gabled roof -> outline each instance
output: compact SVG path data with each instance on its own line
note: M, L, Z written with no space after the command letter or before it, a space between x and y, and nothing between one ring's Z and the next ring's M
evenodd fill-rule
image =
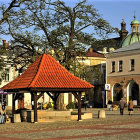
M99 53L94 51L95 52L87 52L85 56L88 57L96 57L105 58L104 54Z
M84 89L88 89L93 88L93 85L89 84L88 82L84 81L73 75L68 71L61 65L51 56L49 55L43 54L32 64L29 67L23 74L8 84L3 87L2 89L6 90L25 89L29 89L36 90L40 89L41 92L41 89L45 91L62 91L60 90L67 91L72 91L76 89L76 90L80 91L84 91Z
M91 48L86 52L85 56L88 57L96 57L105 58L104 54L97 52Z

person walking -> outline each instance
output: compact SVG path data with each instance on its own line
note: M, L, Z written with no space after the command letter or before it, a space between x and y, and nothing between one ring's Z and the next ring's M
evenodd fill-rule
M128 107L129 115L132 115L133 109L133 102L131 98L128 104Z
M125 103L125 102L122 97L119 104L120 108L120 115L124 115L123 114Z
M1 123L5 123L6 121L6 110L5 105L2 105L0 112L1 115L0 120Z
M85 110L86 112L88 101L85 101L84 104Z

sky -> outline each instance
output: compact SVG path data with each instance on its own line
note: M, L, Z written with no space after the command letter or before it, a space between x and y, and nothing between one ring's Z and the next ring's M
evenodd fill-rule
M120 24L122 21L122 19L124 19L126 23L127 30L131 33L131 28L130 24L133 19L134 13L135 11L136 18L139 22L140 20L140 0L87 0L88 5L89 4L93 4L94 6L98 11L100 15L112 25L110 26L116 27L120 29ZM76 3L80 1L81 0L63 0L66 4L70 6L74 6L75 4ZM10 0L0 0L0 4L10 2ZM89 28L85 31L87 32L89 32L93 29ZM113 35L109 37L114 37L118 35Z
M140 0L87 0L87 3L90 4L94 5L94 6L98 11L101 16L110 23L111 26L116 27L120 29L121 28L121 24L123 18L126 23L126 28L131 34L131 28L130 24L131 22L134 18L134 13L135 11L136 18L139 22L140 20ZM74 5L74 2L78 2L80 0L63 0L70 5ZM89 33L91 29L90 28L86 30L88 31L89 29ZM114 35L113 35L109 37L114 37Z

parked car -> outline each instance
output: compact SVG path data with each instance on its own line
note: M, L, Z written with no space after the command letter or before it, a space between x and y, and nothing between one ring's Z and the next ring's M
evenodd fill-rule
M91 105L92 109L94 107L94 103L92 101L88 101L87 107L90 108Z

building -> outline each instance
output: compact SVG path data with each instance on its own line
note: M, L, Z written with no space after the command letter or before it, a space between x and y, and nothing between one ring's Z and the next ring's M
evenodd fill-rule
M97 51L105 54L109 52L112 52L117 49L121 48L121 45L120 45L122 41L123 40L127 37L128 31L126 29L126 22L125 24L124 19L121 23L121 29L119 31L119 37L106 39L104 40L98 40L93 43L91 47L92 48Z
M106 72L105 66L106 64L106 59L103 53L100 53L94 50L92 49L94 48L89 48L88 50L83 57L77 57L78 62L83 66L84 66L91 69L92 70L87 71L85 75L86 75L87 78L88 76L88 82L89 82L94 85L95 85L94 89L93 89L89 92L88 93L87 95L86 93L86 99L90 101L93 101L95 106L97 107L102 106L103 102L102 95L102 91L104 91L104 87L106 78L105 79L106 75L105 76Z
M107 94L106 93L107 98L106 102L107 104L108 100L112 100L114 103L118 104L118 103L122 97L125 98L126 102L128 103L131 98L135 101L135 105L139 105L140 103L140 94L139 90L140 86L140 41L139 24L139 21L137 21L135 16L134 15L134 19L131 23L132 32L126 37L124 38L120 44L120 49L118 49L111 53L109 53L106 55L106 59L107 79L106 83L107 87L106 86Z
M18 72L17 72L15 67L14 66L12 61L11 60L10 58L9 60L6 53L9 53L9 43L6 42L6 40L3 40L3 44L1 46L0 44L0 48L3 52L4 49L5 54L4 52L1 56L2 59L4 59L4 63L5 65L1 71L0 72L0 88L7 84L18 76ZM6 97L6 94L0 94L0 104L3 104L5 102L7 106L12 106L12 95L10 94L9 93ZM2 89L1 92L2 93L3 93Z

